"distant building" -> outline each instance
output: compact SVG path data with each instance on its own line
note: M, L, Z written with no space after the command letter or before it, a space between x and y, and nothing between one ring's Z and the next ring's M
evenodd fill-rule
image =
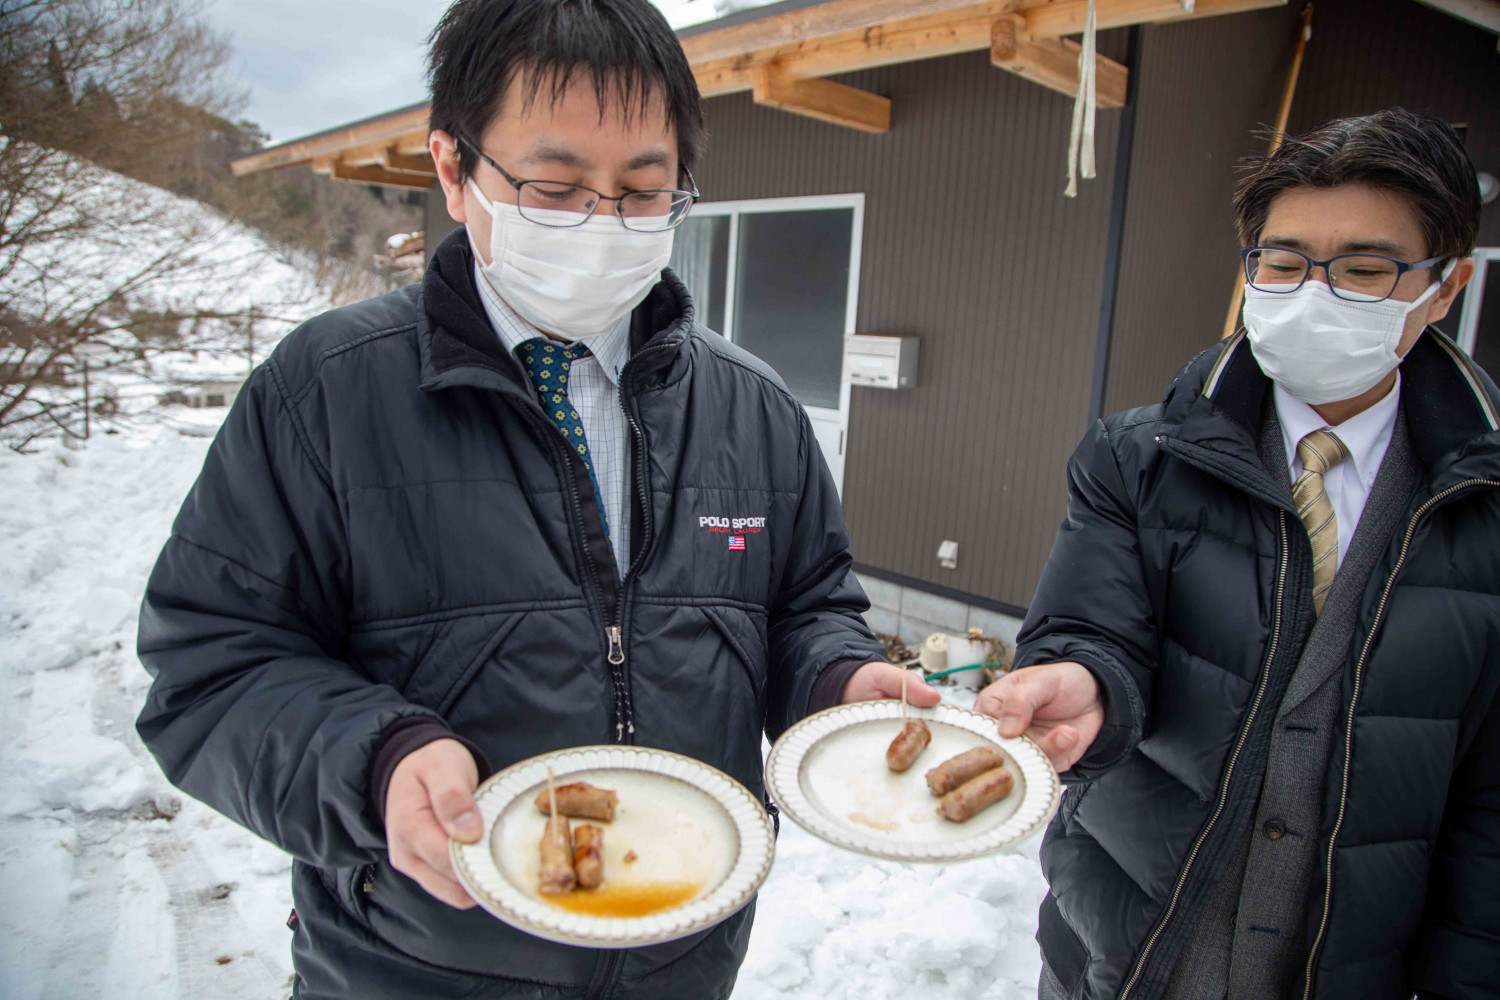
M1229 204L1239 158L1267 149L1257 130L1276 121L1305 4L1260 0L1097 0L1098 179L1081 182L1076 200L1062 197L1077 69L1085 0L826 0L787 0L679 31L704 96L710 142L696 175L703 199L676 237L673 265L694 292L701 320L774 365L807 408L843 496L860 572L875 604L871 624L910 640L975 624L1006 635L1026 607L1065 510L1065 462L1091 419L1158 399L1178 366L1222 335L1239 270ZM1500 175L1500 10L1471 0L1317 0L1288 130L1395 105L1441 115L1460 128L1479 171ZM435 190L425 103L271 148L235 164L238 174L305 162L333 178ZM1482 216L1480 272L1443 327L1492 372L1500 371L1500 264L1500 211L1491 203ZM892 390L850 384L844 363L846 338L857 333L920 338L914 386ZM453 227L440 194L429 198L425 245L431 250Z
M232 405L244 381L242 378L198 382L177 391L175 401L192 408L223 408Z

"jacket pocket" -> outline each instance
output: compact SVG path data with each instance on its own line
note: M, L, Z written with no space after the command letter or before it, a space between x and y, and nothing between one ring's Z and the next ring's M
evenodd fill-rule
M361 865L350 868L314 869L324 888L338 903L341 909L362 924L368 926L366 909L364 885L373 875L374 865Z
M763 726L765 715L766 683L764 643L759 641L756 648L761 651L761 655L755 656L747 648L743 638L727 618L725 609L706 606L701 609L707 619L724 640L743 670L754 696L757 718ZM754 629L753 624L747 621L748 625L758 641L760 636ZM734 611L734 614L742 619L746 618L743 612Z
M522 619L522 614L512 613L503 615L486 615L456 620L424 656L418 669L413 670L401 693L407 700L445 715L486 661L491 658Z

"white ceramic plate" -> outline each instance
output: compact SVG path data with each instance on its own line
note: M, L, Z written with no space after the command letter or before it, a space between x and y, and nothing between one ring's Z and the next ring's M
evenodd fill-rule
M534 936L561 943L598 948L636 947L678 939L720 923L748 903L768 873L774 855L774 838L766 810L744 786L705 763L666 751L626 746L589 746L558 751L524 760L488 778L475 793L484 822L485 838L471 845L450 841L450 857L459 880L478 903L499 919ZM533 802L546 785L549 767L558 785L581 780L619 794L615 821L599 824L604 830L605 884L597 891L575 890L566 910L538 892L539 844L546 819ZM686 897L669 908L641 916L600 915L678 896ZM632 850L637 858L628 864L623 858Z
M926 720L933 737L931 743L907 772L894 774L886 766L885 751L902 727L900 702L889 700L842 705L810 716L786 731L771 750L765 774L770 795L786 816L821 839L848 850L889 860L951 862L976 858L1012 847L1043 828L1061 802L1061 783L1045 754L1029 738L1002 739L995 719L947 704L928 709L908 708L908 717ZM940 818L924 777L927 771L960 753L987 744L1001 748L1016 785L1010 795L961 824Z

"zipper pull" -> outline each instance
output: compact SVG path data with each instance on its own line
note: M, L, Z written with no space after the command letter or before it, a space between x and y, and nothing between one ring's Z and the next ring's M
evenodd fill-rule
M622 629L618 626L612 626L605 629L609 641L608 654L608 662L612 665L617 666L624 663L625 659L622 638Z
M375 885L374 881L375 869L374 865L366 866L362 887L362 891L367 894L373 892Z

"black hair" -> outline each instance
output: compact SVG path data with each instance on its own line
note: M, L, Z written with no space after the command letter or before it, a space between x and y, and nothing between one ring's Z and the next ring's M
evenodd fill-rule
M704 132L700 93L682 47L661 12L647 0L456 0L443 16L429 38L430 127L468 141L458 143L460 178L467 178L477 166L477 154L468 144L477 144L513 84L523 80L522 107L531 107L544 94L556 104L577 73L586 73L593 81L602 118L612 96L628 116L641 113L655 98L664 101L668 125L676 131L680 165L691 170L702 148Z
M1403 195L1412 203L1428 246L1428 256L1449 259L1470 255L1476 239L1481 207L1477 173L1456 131L1444 120L1394 108L1363 116L1328 121L1297 137L1288 137L1272 155L1248 161L1251 172L1238 183L1234 198L1235 221L1242 246L1252 246L1260 239L1274 196L1294 187L1328 188L1353 183L1368 183Z

